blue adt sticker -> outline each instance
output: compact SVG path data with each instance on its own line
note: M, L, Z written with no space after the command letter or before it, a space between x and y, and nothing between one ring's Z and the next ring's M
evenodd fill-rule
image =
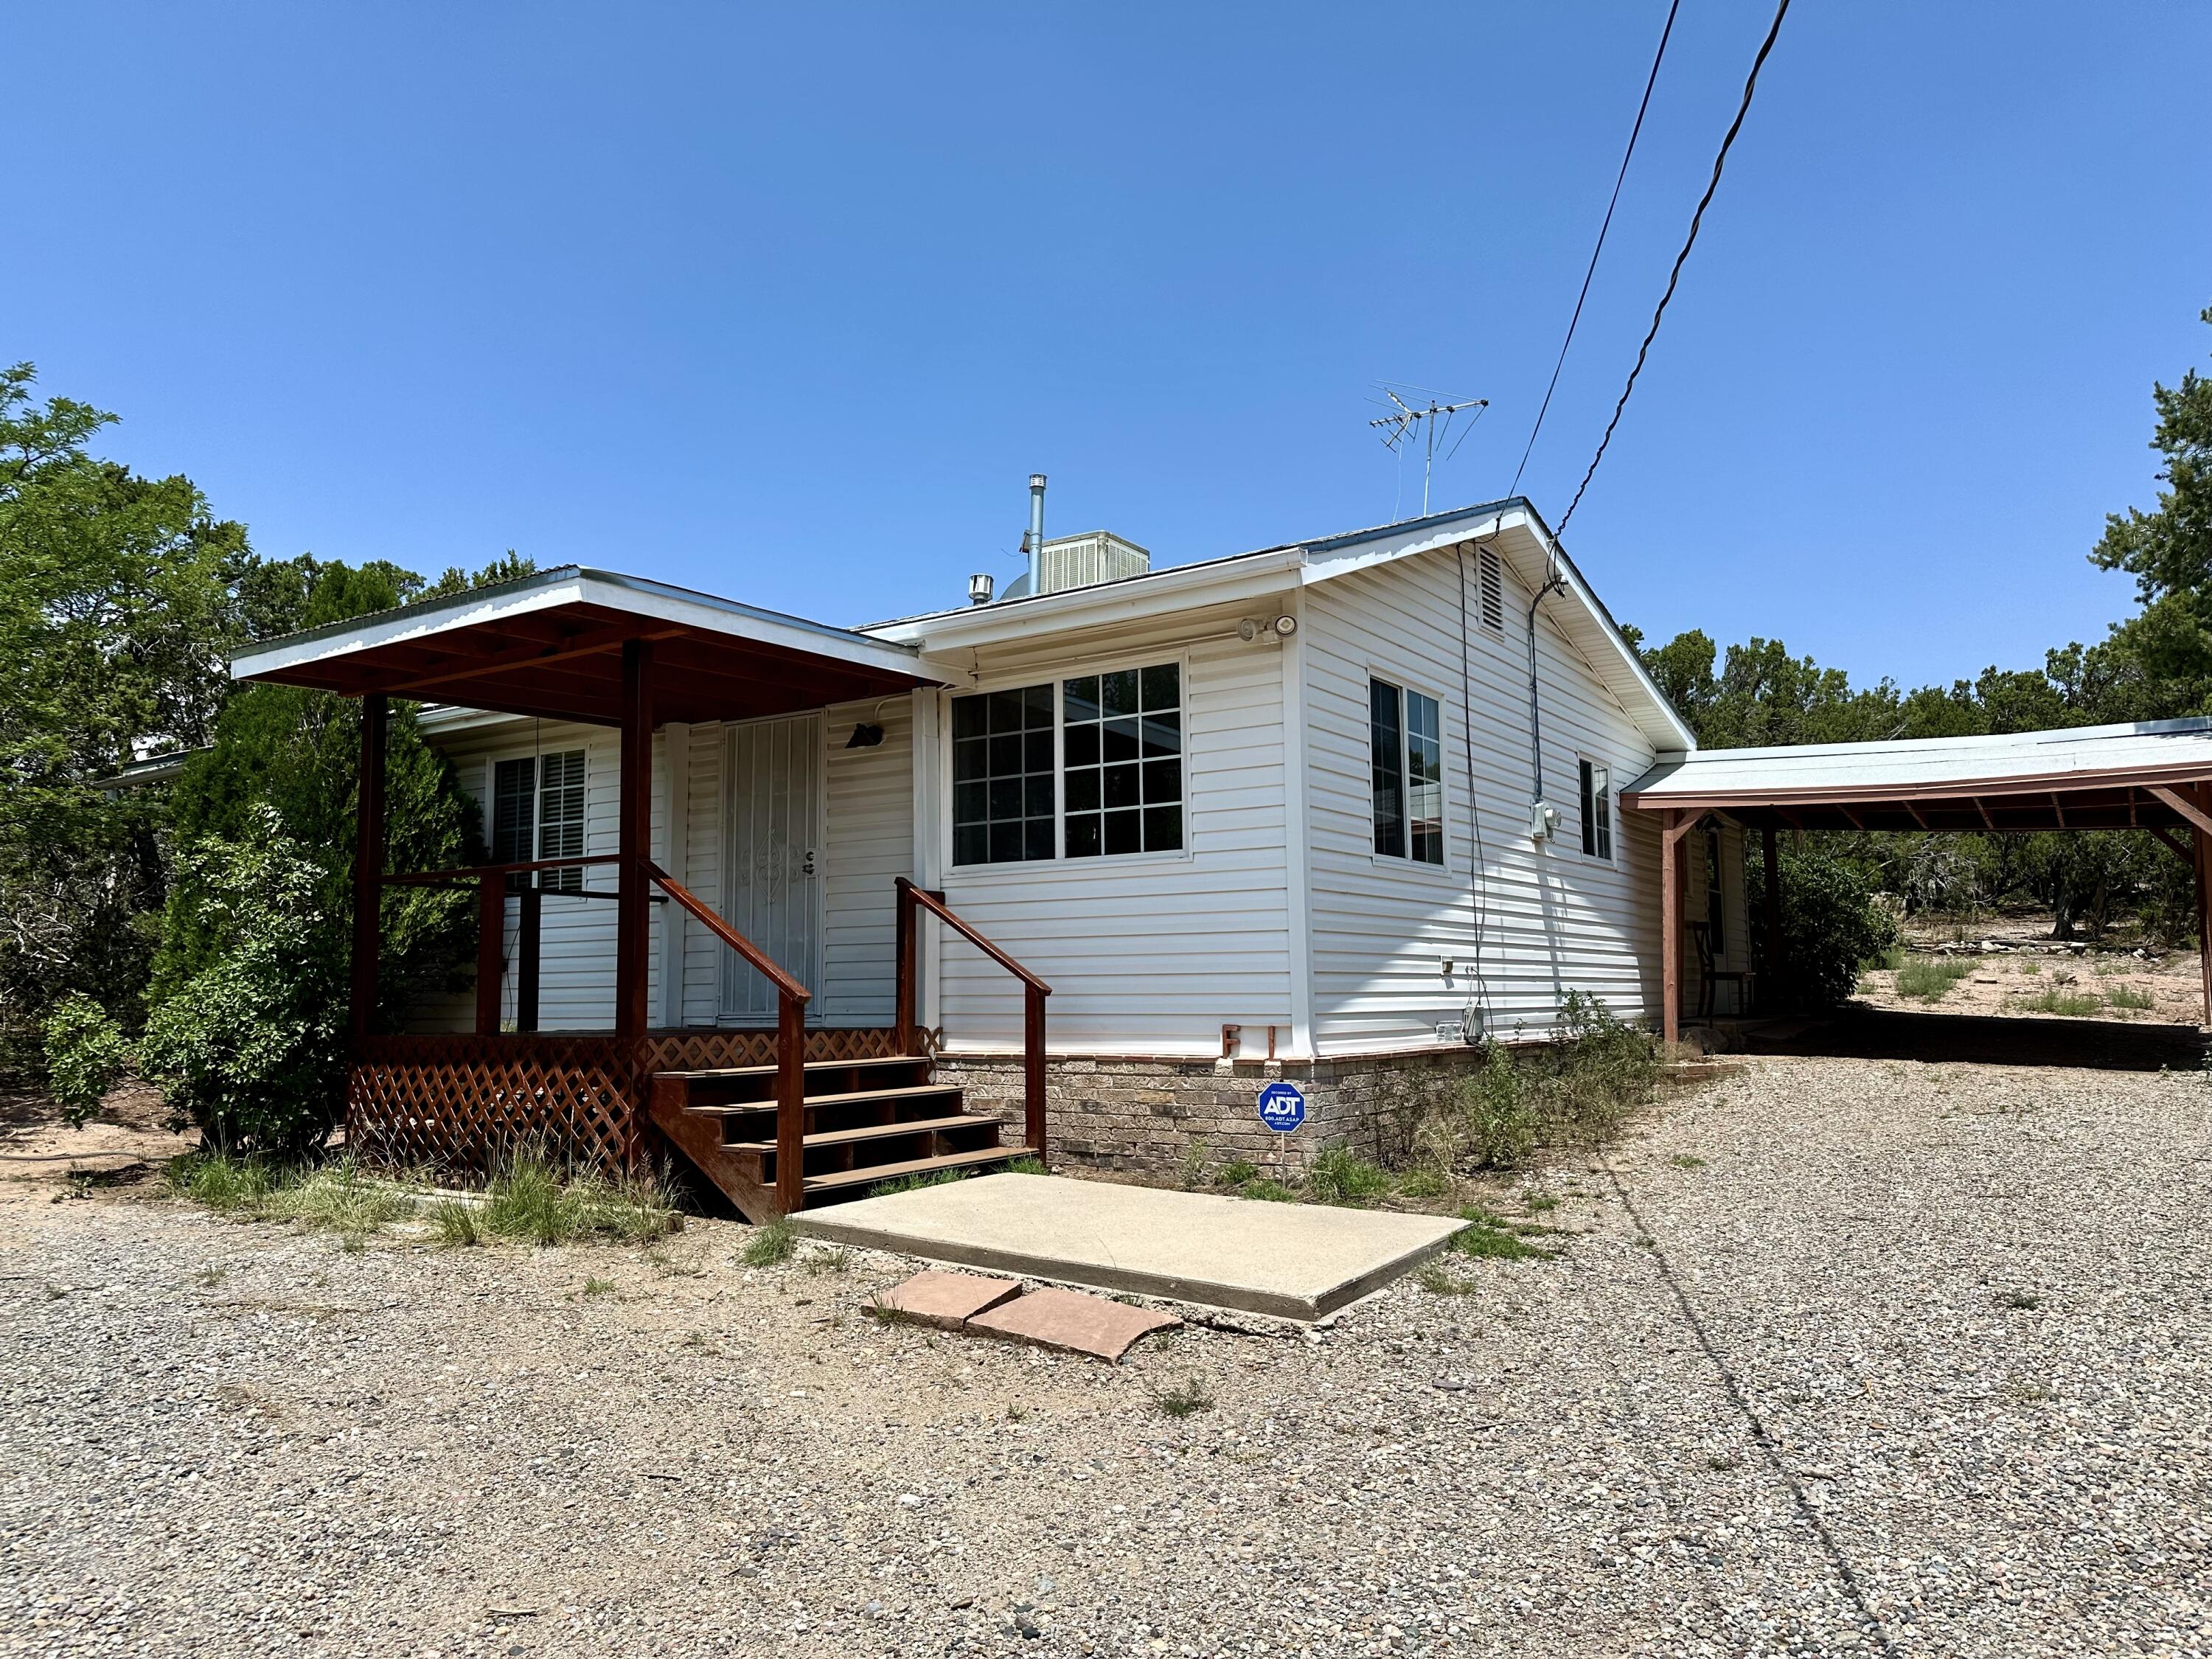
M1261 1088L1258 1099L1258 1116L1264 1127L1279 1133L1299 1129L1306 1118L1306 1101L1297 1085L1284 1081L1273 1081Z

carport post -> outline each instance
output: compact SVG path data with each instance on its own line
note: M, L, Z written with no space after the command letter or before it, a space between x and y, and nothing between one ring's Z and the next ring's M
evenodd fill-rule
M1771 822L1761 830L1765 884L1765 979L1773 981L1775 991L1779 992L1784 958L1781 929L1778 843L1777 830Z
M2200 971L2203 987L2204 1024L2212 1027L2212 908L2208 908L2208 890L2212 890L2212 870L2208 870L2208 864L2212 864L2212 846L2202 827L2191 826L2193 851L2200 952ZM2200 809L2212 809L2212 788L2199 783L2191 787L2191 792Z
M1677 821L1683 814L1671 807L1663 812L1662 831L1662 1033L1665 1042L1671 1046L1680 1041L1680 969L1678 939L1680 919L1680 906L1678 888L1679 863Z

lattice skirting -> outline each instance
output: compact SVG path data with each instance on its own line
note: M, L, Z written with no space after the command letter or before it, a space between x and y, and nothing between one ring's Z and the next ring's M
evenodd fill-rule
M356 1056L348 1080L348 1142L356 1154L372 1162L403 1168L425 1167L453 1174L481 1174L519 1146L535 1146L558 1162L594 1165L613 1173L636 1169L646 1152L644 1083L653 1071L708 1069L774 1063L776 1036L771 1031L701 1030L648 1032L641 1068L634 1068L614 1036L597 1033L406 1034L371 1036ZM895 1034L888 1030L817 1030L807 1032L808 1060L878 1058L896 1053Z
M647 1038L649 1071L701 1070L771 1064L776 1060L775 1031L702 1029L651 1032ZM896 1053L896 1032L888 1029L815 1029L806 1031L807 1061L868 1060L890 1057Z

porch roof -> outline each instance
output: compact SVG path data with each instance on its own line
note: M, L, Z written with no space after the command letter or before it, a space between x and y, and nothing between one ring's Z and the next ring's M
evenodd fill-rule
M2194 786L2212 778L2212 718L2191 719L1954 738L1702 750L1668 757L1621 791L1624 805L1645 810L1721 811L1747 823L1807 829L2008 830L2178 827L2198 822Z
M788 713L945 683L924 663L918 648L636 577L573 566L262 642L232 661L235 678L306 686L351 696L376 692L521 715L618 725L622 713L622 647L633 638L653 643L654 719L663 721L729 720Z

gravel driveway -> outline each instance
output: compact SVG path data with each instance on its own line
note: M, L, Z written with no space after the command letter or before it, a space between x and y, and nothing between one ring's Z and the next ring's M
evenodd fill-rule
M118 1194L64 1203L17 1185L0 1207L0 1653L352 1655L1071 1653L1965 1654L2200 1653L2212 1644L2212 1470L2203 1209L2212 1188L2212 1087L2203 1076L1779 1058L1669 1100L1607 1160L1547 1176L1571 1239L1556 1261L1466 1263L1461 1295L1402 1283L1309 1338L1191 1328L1114 1368L871 1321L855 1310L902 1264L870 1256L747 1272L736 1226L696 1224L665 1250L453 1251L290 1234ZM1194 1375L1216 1407L1171 1419L1152 1395Z

